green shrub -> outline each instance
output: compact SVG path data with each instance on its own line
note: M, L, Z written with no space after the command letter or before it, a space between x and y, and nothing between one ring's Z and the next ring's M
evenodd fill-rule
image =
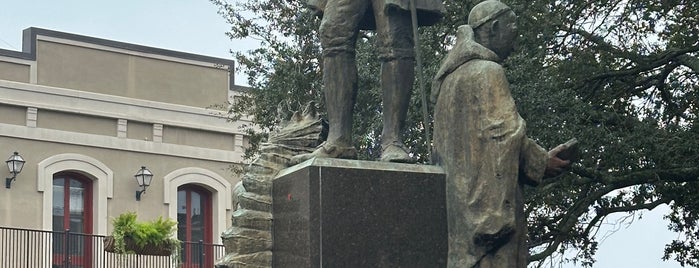
M179 240L172 238L176 229L177 222L173 220L160 217L152 221L140 222L136 221L137 216L135 212L126 212L113 219L113 234L115 245L115 249L117 253L134 253L126 249L125 239L131 239L138 247L143 248L147 246L163 246L173 249L173 253L178 248Z

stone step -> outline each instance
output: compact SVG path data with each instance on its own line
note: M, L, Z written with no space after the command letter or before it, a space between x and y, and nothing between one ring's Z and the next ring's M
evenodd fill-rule
M272 164L270 165L263 160L258 159L253 162L244 168L244 172L250 174L275 175L279 170L278 168L274 168L278 165Z
M289 124L283 127L277 132L271 133L269 139L269 143L276 144L282 144L291 146L306 147L315 147L322 142L324 136L327 136L327 123L321 120L312 119L308 120L300 116L298 117L294 116Z
M270 195L261 195L250 192L244 192L238 195L238 200L241 208L244 209L259 211L268 212L272 213L272 199Z
M228 254L218 261L215 265L216 268L272 268L272 251L263 251L265 252L260 252L248 254Z
M272 233L269 231L264 231L245 228L233 227L229 227L222 235L223 243L227 253L248 254L252 253L272 250Z
M272 181L273 177L270 175L264 175L260 176L252 174L245 174L242 178L243 185L246 191L246 192L250 192L262 195L271 195L273 182Z
M263 160L270 163L274 163L278 169L282 169L287 167L290 160L292 156L290 155L281 154L272 152L268 153L262 153L259 157L259 159Z
M248 228L257 230L268 231L272 231L272 214L268 212L256 211L244 209L241 209L234 212L232 216L232 225L236 227Z
M273 169L277 171L287 167L288 159L284 158L277 154L263 153L262 154L258 156L258 158L254 160L254 164L262 166ZM279 157L275 157L276 154Z
M294 146L289 146L277 144L263 144L260 150L262 154L271 153L278 154L282 156L286 156L290 157L298 154L311 152L315 150L315 148L300 147Z
M299 132L297 136L292 136L279 138L275 141L270 142L277 142L277 144L283 144L291 147L312 148L316 146L321 143L318 133L307 133Z

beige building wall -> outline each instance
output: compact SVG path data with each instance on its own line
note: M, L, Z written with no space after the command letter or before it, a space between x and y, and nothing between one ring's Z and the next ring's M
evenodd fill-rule
M117 125L115 120L111 118L65 112L61 111L42 110L40 114L37 114L37 127L51 129L75 132L95 134L109 136L116 136L116 129Z
M249 118L229 123L221 112L206 107L223 103L237 93L231 90L231 77L226 68L234 66L231 61L39 29L25 30L25 48L31 48L23 53L0 50L0 158L7 158L16 150L26 159L25 167L8 189L0 187L0 226L52 230L52 174L64 171L78 172L93 180L92 233L105 235L111 231L111 219L126 211L136 211L142 221L161 217L177 218L177 187L187 184L199 185L212 193L213 225L213 242L220 243L220 234L230 225L232 209L232 187L241 179L231 171L232 165L242 165L246 137L240 130L241 125L250 123ZM142 165L154 173L154 180L139 202L134 195L139 188L133 176ZM0 168L0 173L10 173L4 168Z
M163 130L163 142L166 143L180 144L214 149L235 150L235 145L234 136L222 133L202 131L200 130L171 126L165 126Z
M6 61L2 61L2 58L0 58L0 79L5 80L29 83L30 79L30 65L21 64L13 62Z
M144 122L132 121L128 121L127 124L126 138L130 139L143 140L153 140L153 124L151 124Z
M25 107L13 105L5 104L0 104L0 123L18 125L26 125L26 114L27 108Z
M214 65L200 62L172 59L164 56L160 57L151 57L129 54L125 51L105 48L97 45L90 45L81 43L63 44L54 39L46 40L39 39L37 43L38 84L86 91L125 97L199 107L208 107L226 102L228 95L227 89L229 75L228 70Z

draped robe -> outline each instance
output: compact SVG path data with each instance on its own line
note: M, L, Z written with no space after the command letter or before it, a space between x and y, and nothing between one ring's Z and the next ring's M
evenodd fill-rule
M528 253L526 242L526 220L524 216L522 184L537 184L543 176L548 156L546 151L525 135L525 123L518 113L502 66L498 63L499 59L495 53L473 41L470 26L462 26L459 31L459 40L444 61L433 84L433 99L436 103L434 114L434 161L445 169L447 180L447 202L449 237L448 267L461 267L526 268Z

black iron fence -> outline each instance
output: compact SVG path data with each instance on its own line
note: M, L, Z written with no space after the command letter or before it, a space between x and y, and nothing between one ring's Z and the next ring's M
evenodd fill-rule
M186 241L181 243L181 247L177 254L169 256L156 256L133 254L117 254L104 251L104 236L71 232L67 230L62 232L0 227L0 268L103 268L213 268L214 261L225 256L225 250L223 245L205 243L201 241L195 242Z

